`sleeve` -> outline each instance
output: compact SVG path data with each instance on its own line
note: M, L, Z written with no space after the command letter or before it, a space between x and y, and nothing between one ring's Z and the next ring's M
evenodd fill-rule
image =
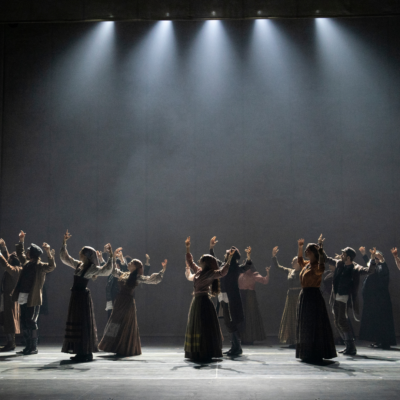
M2 254L7 261L9 258L9 254L8 250L6 246L2 246L1 249L0 248Z
M190 268L195 274L201 270L201 268L197 266L198 265L194 263L192 254L190 253L186 253L186 261L188 264Z
M317 275L322 275L325 271L325 263L318 263L317 267L315 271Z
M147 276L149 275L150 269L151 268L150 264L145 264L144 267L144 275Z
M214 250L212 247L209 251L209 254L216 258L217 262L220 268L223 264L223 262L216 257L215 254Z
M298 255L298 262L302 270L306 265L308 264L305 262L303 257L299 257Z
M333 266L336 268L337 266L337 264L339 260L337 260L331 257L326 256L326 258L328 265Z
M215 277L214 279L217 279L226 276L229 270L230 265L229 263L225 263L221 269L215 271L214 273Z
M369 260L370 260L366 254L365 253L362 257L366 265L367 264L368 266Z
M110 256L108 260L104 266L97 266L93 264L88 270L85 274L84 278L89 279L90 279L96 276L108 276L112 273L114 264L112 255Z
M190 281L193 281L194 279L195 274L192 274L190 270L190 268L186 268L185 275L186 279Z
M17 279L19 277L21 270L22 272L22 267L16 267L12 266L2 257L0 257L0 264L8 274Z
M75 259L70 256L67 250L67 245L68 244L64 243L60 251L60 258L63 264L64 264L72 268L76 269L76 268L80 263L81 262Z
M119 278L123 273L119 268L113 268L111 274L109 275L113 275L115 278Z
M251 267L253 265L251 260L246 259L240 266L239 264L239 272L242 273L243 273L249 270Z
M49 273L53 271L56 267L56 265L54 257L51 255L49 256L48 257L48 262L46 263L41 262L41 267L44 271L45 273Z
M268 275L264 277L259 273L257 272L254 277L255 277L256 282L260 283L265 285L269 283L269 277Z
M24 242L18 242L20 243L16 244L16 248L17 256L21 264L21 265L25 265L25 264L27 261L24 246Z
M294 269L290 268L287 268L283 266L280 265L278 261L277 257L272 257L272 264L274 268L275 269L276 269L287 274L291 272Z
M157 284L161 282L163 278L164 272L162 269L159 273L155 273L150 276L146 276L142 275L138 277L137 281L140 283L147 284Z
M397 268L400 270L400 257L398 256L396 256L394 257Z
M360 265L356 263L354 263L354 270L357 274L362 275L369 275L374 273L375 271L376 264L374 263L368 263L368 265L367 267L363 267Z

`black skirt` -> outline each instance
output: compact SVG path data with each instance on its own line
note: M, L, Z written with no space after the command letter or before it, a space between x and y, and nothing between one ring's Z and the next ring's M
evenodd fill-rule
M62 348L62 352L74 354L89 354L98 351L98 342L97 331L91 295L88 288L76 290L71 288L71 295L66 326L66 331Z
M312 359L316 360L324 358L329 359L337 357L335 345L332 330L322 294L319 288L303 288L299 296L297 312L297 321L296 338L297 342L296 349L296 357L303 360Z

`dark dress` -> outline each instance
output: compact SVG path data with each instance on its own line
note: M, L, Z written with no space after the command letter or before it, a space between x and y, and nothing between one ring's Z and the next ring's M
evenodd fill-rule
M397 345L396 339L391 298L389 291L389 282L390 276L387 264L385 262L377 265L374 273L368 276L364 282L362 291L363 301L363 307L359 337L360 340L371 341L376 342L385 346ZM368 263L368 256L363 256L364 260Z

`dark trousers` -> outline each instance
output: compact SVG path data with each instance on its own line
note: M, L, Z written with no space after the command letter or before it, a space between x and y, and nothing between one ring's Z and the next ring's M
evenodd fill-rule
M229 333L232 333L238 331L238 325L234 322L232 320L230 312L229 304L228 304L223 301L220 303L223 309L223 314L225 326L227 327Z
M354 336L348 319L347 312L347 303L334 300L334 322L336 327L344 340L353 340Z
M20 308L21 309L20 320L21 329L24 330L37 330L38 328L37 322L39 315L40 310L40 306L28 307L27 304L23 304Z

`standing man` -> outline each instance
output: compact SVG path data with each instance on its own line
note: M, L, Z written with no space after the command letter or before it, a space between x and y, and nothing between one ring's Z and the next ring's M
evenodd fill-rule
M239 250L233 246L225 252L225 260L227 260L231 250L235 251L232 257L229 270L226 276L220 279L221 285L221 292L218 296L219 301L223 309L224 322L231 336L231 349L225 353L229 356L237 356L243 353L242 349L238 325L244 321L244 314L241 296L240 293L238 279L240 274L245 272L252 266L251 255L251 248L249 247L245 250L247 254L247 258L244 264L239 265L239 261L241 256ZM213 237L210 242L210 254L215 257L214 248L217 242L216 237ZM221 261L217 259L219 266L223 265Z
M41 262L40 257L43 253L42 249L38 246L32 243L25 253L24 245L25 234L22 230L19 235L19 242L16 246L17 255L22 267L22 271L15 289L12 295L12 299L20 304L21 312L20 323L26 343L25 349L23 349L22 354L27 355L38 353L37 347L38 331L37 321L42 303L43 287L47 273L52 272L55 268L54 254L47 243L43 243L43 248L48 256L48 263Z
M374 272L375 266L370 266L366 268L362 267L353 261L356 255L356 251L349 246L343 249L339 259L327 257L328 264L334 268L333 282L332 289L334 322L336 327L345 343L345 350L338 352L347 355L357 355L355 343L355 338L348 317L348 302L352 306L354 314L358 312L358 292L360 276L366 274L370 274Z

